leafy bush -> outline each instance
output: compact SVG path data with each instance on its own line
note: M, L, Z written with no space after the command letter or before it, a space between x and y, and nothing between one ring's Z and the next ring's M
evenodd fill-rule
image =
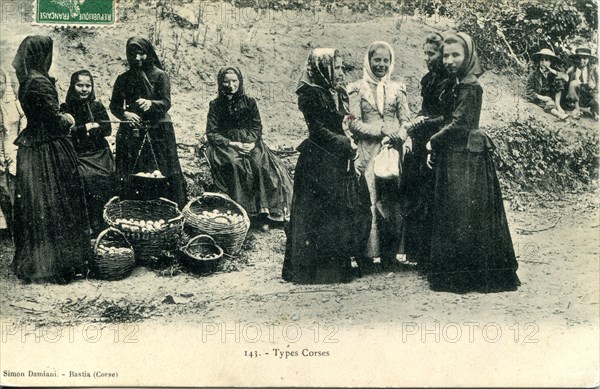
M598 179L598 169L599 157L598 152L599 138L598 131L582 131L565 135L561 131L548 127L533 116L523 121L515 121L504 127L487 129L488 133L492 136L497 147L495 151L495 159L500 178L507 187L520 190L541 190L558 191L562 189L573 190L584 189Z
M483 64L489 68L513 68L524 71L531 54L543 48L553 48L556 53L566 59L575 46L582 44L590 44L594 47L598 26L597 14L599 6L595 0L567 0L551 1L525 0L517 2L510 0L468 3L461 0L452 0L452 5L448 6L452 16L458 23L456 29L468 33L476 39Z

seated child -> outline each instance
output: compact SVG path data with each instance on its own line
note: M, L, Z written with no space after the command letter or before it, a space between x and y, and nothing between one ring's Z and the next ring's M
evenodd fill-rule
M73 116L75 120L75 125L71 130L71 139L79 160L79 171L84 183L88 215L94 236L106 227L103 217L103 207L114 194L114 172L115 168L114 158L105 137L110 136L112 130L106 109L100 100L96 100L93 77L88 70L81 70L72 74L70 86L66 98L65 111Z
M561 120L565 120L569 115L565 113L560 104L562 92L566 79L566 75L552 68L552 65L556 65L558 58L550 49L542 49L541 51L534 53L531 57L534 62L534 67L528 79L526 89L526 95L529 101L536 103L546 111L557 117Z
M597 65L590 63L593 58L590 48L582 47L578 47L572 57L573 65L567 70L568 80L568 92L566 98L567 103L571 103L574 108L572 115L577 118L580 116L580 107L589 107L594 119L598 120L598 72Z

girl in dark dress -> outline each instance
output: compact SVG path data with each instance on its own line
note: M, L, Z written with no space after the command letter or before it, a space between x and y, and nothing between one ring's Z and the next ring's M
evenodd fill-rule
M480 66L474 44L468 34L460 33L446 36L443 51L443 60L453 84L454 106L451 121L431 137L425 148L435 153L434 227L432 233L430 261L431 268L427 276L432 290L463 293L471 291L490 292L516 290L520 283L516 273L518 267L505 214L500 187L492 157L493 144L485 132L478 130L483 91L477 79L484 72Z
M79 159L79 170L84 182L87 206L90 223L94 235L98 234L105 226L102 215L103 207L113 194L114 178L114 158L105 137L111 135L111 126L105 106L95 98L93 78L88 70L81 70L71 75L71 83L67 94L65 111L73 115L76 124L71 131L71 140Z
M15 142L18 146L15 211L15 254L12 266L17 276L27 282L43 282L66 283L85 272L91 249L87 213L82 181L77 167L78 161L74 148L67 136L74 122L72 115L60 113L58 97L53 78L48 75L52 60L53 41L48 36L29 36L21 43L13 63L20 84L18 96L27 119L28 125L19 135Z
M238 67L224 67L219 71L217 79L219 96L210 103L207 121L206 133L208 139L207 156L209 160L214 181L218 189L228 194L252 216L264 216L275 221L288 221L293 187L292 180L281 161L262 141L262 123L255 99L245 94L243 77Z
M421 80L421 88L422 104L421 109L413 121L413 126L407 131L413 142L412 153L405 155L401 183L401 196L405 201L404 247L407 260L411 262L416 262L419 270L426 272L429 253L432 225L432 212L435 175L433 170L427 166L427 151L425 147L431 136L435 133L450 119L452 108L451 94L445 92L449 83L448 73L442 64L442 52L443 36L437 32L426 38L423 48L427 67L429 71Z
M120 124L116 138L116 176L121 188L122 196L165 197L175 202L182 208L186 201L185 183L178 156L174 129L168 111L171 105L170 82L168 74L164 71L152 45L146 38L132 37L127 42L126 51L130 69L116 78L110 105L111 112L121 120L129 122ZM152 172L158 169L166 179L166 188L160 187L153 193L142 193L142 188L135 188L128 175L140 172ZM150 136L152 148L145 144L138 159L141 147L146 133Z
M356 175L353 164L356 146L344 132L342 123L347 112L348 95L338 84L343 77L341 59L335 49L319 48L312 51L297 89L299 109L303 112L310 136L297 147L300 152L295 172L293 197L282 276L285 281L309 284L346 282L351 281L351 258L359 247L364 248L366 242L356 242L354 233L360 227L366 227L367 237L370 225L370 218L364 223L356 223L355 209L370 208L358 206ZM368 202L370 197L367 191L362 197Z

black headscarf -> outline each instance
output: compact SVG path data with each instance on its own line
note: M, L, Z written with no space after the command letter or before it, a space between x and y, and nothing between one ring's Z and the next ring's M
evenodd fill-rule
M150 98L153 94L153 86L150 81L150 75L155 72L164 70L152 44L147 39L139 37L132 37L128 39L126 46L126 53L130 68L127 74L127 85L136 97ZM142 62L141 68L135 59L137 50L142 50L148 57Z
M469 35L465 33L460 32L453 34L447 34L446 36L445 43L449 41L457 41L463 46L465 59L460 69L458 69L457 76L458 81L462 83L474 83L484 72L484 71L480 64L475 43Z
M72 74L69 88L67 92L66 101L66 112L74 114L76 118L81 117L85 117L85 123L95 121L91 109L90 104L96 100L94 82L93 77L88 70L81 70ZM80 98L75 90L75 85L78 80L80 75L88 76L91 82L92 88L91 92L85 100L80 99Z
M245 93L244 84L244 79L240 69L237 67L231 66L227 66L220 69L217 76L218 92L218 98L217 100L219 105L225 108L228 114L233 114L234 110L246 108L249 104L248 97ZM223 87L223 83L226 73L233 73L237 76L239 83L238 90L233 94L231 98L228 98L228 93Z
M91 92L85 100L87 102L92 102L96 100L95 91L94 80L92 74L87 70L80 70L72 74L69 88L67 92L66 99L67 106L71 106L82 102L75 90L75 86L78 81L80 75L87 76L90 78L92 88Z
M225 77L227 73L234 73L237 77L239 81L239 87L237 91L233 95L232 99L239 99L240 97L245 95L244 82L242 74L239 68L231 66L223 67L219 70L217 77L218 89L218 94L219 98L223 98L228 95L227 91L223 87L223 82Z
M136 54L136 51L140 50L147 54L147 58L142 65L142 69L147 69L148 67L155 66L160 69L164 70L163 66L155 51L154 47L150 41L145 38L141 37L132 37L128 39L126 46L126 53L129 64L132 69L137 67L135 58Z
M12 64L15 69L19 84L23 85L28 75L33 71L37 71L52 81L55 81L47 75L52 63L53 42L51 38L47 36L27 36L21 43Z

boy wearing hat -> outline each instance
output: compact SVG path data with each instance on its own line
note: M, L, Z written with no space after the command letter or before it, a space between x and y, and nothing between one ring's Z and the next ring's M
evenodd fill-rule
M526 95L529 101L537 104L545 110L561 120L565 120L569 115L565 113L560 104L563 89L567 78L566 74L559 72L551 67L558 61L558 58L551 49L543 49L530 56L534 62L533 69L529 76L526 87Z
M572 115L577 118L581 115L580 107L589 107L594 119L598 120L598 74L597 65L590 63L593 58L590 48L585 47L578 47L572 57L573 64L567 71L568 77L568 92L566 97L566 101L572 104L574 108Z

